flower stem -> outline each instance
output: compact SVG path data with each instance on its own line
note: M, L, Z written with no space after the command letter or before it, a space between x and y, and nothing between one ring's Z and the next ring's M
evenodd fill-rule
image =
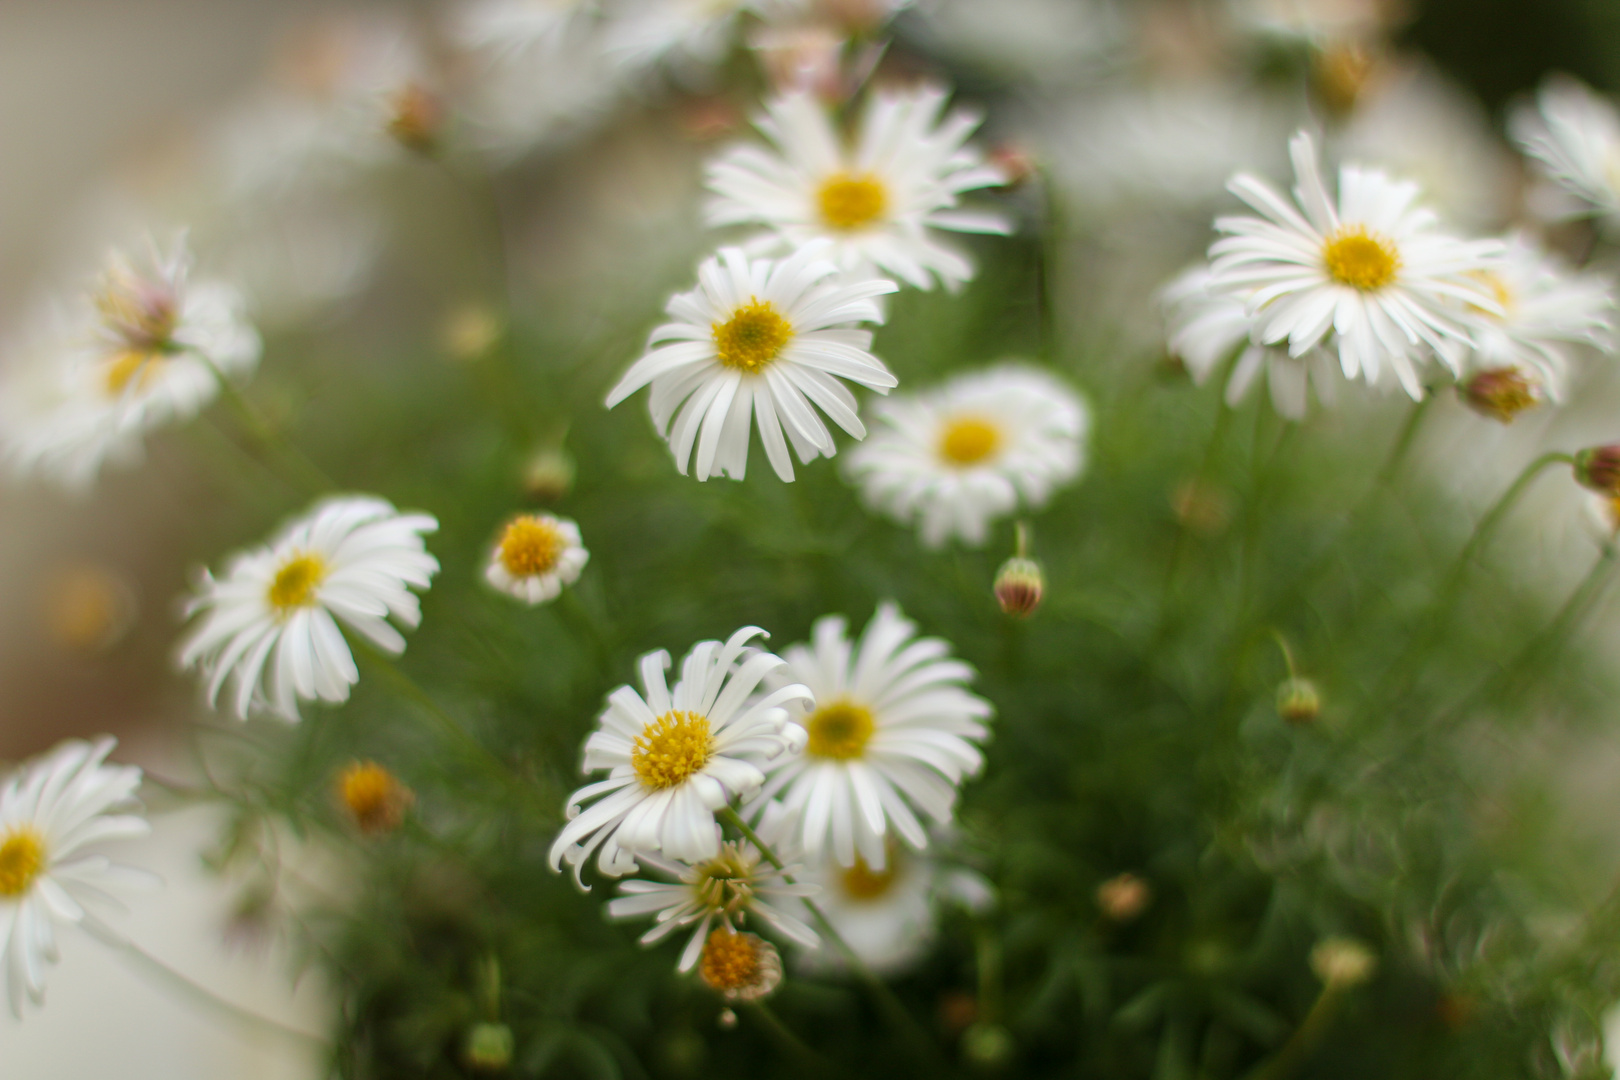
M1276 1053L1247 1074L1242 1080L1283 1080L1297 1069L1326 1032L1332 1020L1341 996L1337 984L1328 981L1323 987L1316 1000L1302 1021Z
M266 466L279 472L288 484L312 497L336 490L340 486L312 462L255 410L231 379L205 358L220 389L221 398L240 426L259 447L266 459Z
M1387 458L1377 474L1371 493L1375 494L1390 484L1404 463L1412 447L1435 398L1433 394L1427 392L1422 399L1414 403L1405 420Z
M825 1076L833 1068L832 1064L814 1050L794 1033L775 1013L764 1000L749 1003L745 1008L759 1019L762 1025L780 1042L801 1059L804 1066Z

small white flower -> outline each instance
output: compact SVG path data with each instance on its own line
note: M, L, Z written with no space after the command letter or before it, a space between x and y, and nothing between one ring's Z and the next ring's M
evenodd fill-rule
M724 60L735 39L737 22L745 14L776 18L803 8L802 0L610 0L605 53L609 60L627 69L640 70L663 62L675 66L677 73L712 67Z
M799 917L802 899L818 894L818 886L789 883L802 874L790 821L779 805L769 807L757 833L784 865L776 869L749 840L724 841L715 857L693 864L641 853L638 862L667 876L671 881L632 879L618 885L622 895L608 904L609 915L621 919L655 915L655 924L639 941L652 945L678 930L692 930L676 970L686 972L697 963L710 932L717 924L733 931L746 928L751 914L802 947L817 948L820 937Z
M577 790L567 804L568 821L550 848L553 870L568 862L578 879L584 864L599 847L598 869L611 877L635 870L637 855L660 852L668 859L695 864L720 855L720 831L713 815L733 797L750 795L764 782L762 763L803 746L804 728L789 723L788 703L809 706L814 701L804 685L785 685L757 699L751 697L763 679L786 666L782 658L747 645L764 630L745 626L724 642L704 641L694 646L682 663L680 678L672 691L665 686L670 657L663 649L640 657L640 675L646 698L627 685L612 691L595 732L586 740L582 771L610 770L608 778Z
M724 474L741 481L746 471L752 416L771 465L783 481L794 480L789 442L804 463L837 452L832 437L812 407L812 402L856 439L866 435L854 396L838 381L843 378L885 393L898 382L869 350L872 333L853 324L883 322L876 297L896 290L894 283L881 279L845 280L826 258L826 244L809 244L783 260L751 259L737 248L725 248L699 266L699 288L673 297L665 308L674 321L652 331L647 354L634 364L606 399L609 409L651 382L650 408L657 429L668 441L683 476L696 443L695 476L700 480Z
M1081 472L1089 414L1074 390L1046 372L1014 363L961 376L933 390L897 398L878 406L878 426L870 439L851 454L848 471L869 503L903 523L917 522L925 546L938 547L954 536L975 547L987 542L989 522L1012 512L1021 503L1041 507L1054 489L1075 479Z
M1005 234L1011 227L1003 215L958 209L962 193L1005 183L1004 174L964 143L979 123L978 116L959 109L940 119L948 94L939 87L910 90L877 90L869 97L856 138L847 144L822 103L807 93L790 93L770 99L756 125L774 146L774 152L753 144L734 146L709 164L706 184L715 195L706 208L711 225L758 225L792 248L819 238L833 243L832 256L846 272L872 267L922 289L932 288L935 276L952 289L973 277L974 268L965 256L937 239L937 231Z
M815 697L816 710L798 721L805 734L805 753L776 763L755 804L780 796L784 810L798 820L806 856L814 864L828 851L842 866L854 865L858 857L879 870L885 866L891 830L914 848L925 848L928 839L917 810L942 824L950 821L957 787L964 777L976 774L984 761L977 745L989 736L984 723L993 713L990 703L966 690L973 669L950 656L950 644L939 638L916 638L916 627L891 602L880 605L857 645L846 634L846 621L840 616L823 617L813 626L811 646L797 645L785 651L787 666L780 679L803 683Z
M453 13L451 31L457 43L468 50L488 53L503 60L531 50L540 50L548 59L563 47L574 24L595 10L594 0L470 0Z
M1345 376L1377 383L1387 368L1414 399L1424 394L1418 370L1429 349L1456 373L1470 338L1460 305L1497 311L1497 302L1473 275L1492 268L1503 247L1498 241L1462 241L1437 232L1435 215L1415 205L1417 185L1349 164L1341 170L1338 202L1335 206L1321 177L1315 145L1309 135L1300 131L1291 142L1298 210L1257 177L1239 173L1228 187L1262 215L1218 218L1216 228L1230 235L1211 246L1213 288L1244 298L1256 321L1255 340L1266 345L1286 344L1296 358L1327 342L1336 351Z
M232 682L235 713L245 719L253 709L267 709L288 721L299 720L298 701L345 702L359 674L338 620L392 656L403 652L406 640L388 620L392 618L412 629L420 622L420 603L411 588L426 589L439 564L424 548L423 535L437 530L438 522L426 513L401 514L387 501L371 496L342 496L323 499L309 513L286 526L270 543L235 555L217 580L205 570L186 614L202 617L178 656L182 667L195 668L208 680L207 698L212 705L226 681Z
M151 830L134 798L142 778L139 768L103 764L117 741L104 737L93 744L77 741L65 742L43 757L16 770L0 789L0 952L6 968L6 994L11 1011L20 1018L25 998L37 1005L43 1000L46 964L57 959L56 926L99 923L84 905L109 902L117 888L151 881L145 874L113 865L102 855L86 853L86 848L106 841L142 837Z
M1239 25L1259 35L1319 45L1365 38L1378 33L1389 23L1390 4L1385 0L1229 0L1233 15Z
M1544 207L1553 218L1595 212L1612 222L1620 221L1620 113L1613 103L1571 77L1559 76L1549 79L1539 91L1535 106L1522 106L1509 117L1509 133L1523 151L1538 162L1544 175L1565 199Z
M517 515L508 522L492 551L484 576L491 585L533 605L555 599L563 588L577 580L589 558L576 523L547 514L529 515Z
M165 255L154 249L143 263L114 251L100 280L69 317L42 322L19 342L0 386L0 451L19 473L43 473L76 490L88 488L106 463L139 460L145 434L167 424L193 417L219 393L219 378L241 378L254 369L262 352L259 335L246 319L244 299L233 287L215 281L189 281L191 259L183 238Z

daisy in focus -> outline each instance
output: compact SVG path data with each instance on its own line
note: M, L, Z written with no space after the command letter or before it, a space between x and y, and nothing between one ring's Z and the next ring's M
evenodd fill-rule
M757 833L785 865L778 870L747 840L723 841L716 857L692 865L645 853L637 856L638 863L671 879L667 881L635 879L620 883L621 896L608 904L609 916L620 919L655 916L654 926L639 939L643 945L652 945L677 931L692 930L676 969L684 973L697 964L706 942L717 927L734 932L746 925L750 914L802 947L815 948L821 943L816 933L793 913L801 900L819 892L815 885L789 883L802 875L788 821L780 806L773 806Z
M634 364L606 399L609 409L651 383L650 409L658 432L669 442L678 470L685 476L696 445L694 472L699 481L723 474L740 481L745 476L752 420L773 469L784 482L794 480L789 444L803 463L836 453L836 445L813 405L855 438L865 437L856 400L840 378L885 393L898 381L869 350L873 334L854 325L884 321L876 297L896 291L895 283L880 279L845 279L827 258L827 244L809 244L782 260L752 259L737 248L725 248L699 266L699 288L673 297L665 308L674 321L653 330L647 354Z
M1228 188L1262 215L1218 218L1216 228L1229 235L1211 245L1213 290L1243 298L1255 320L1254 340L1265 345L1287 344L1288 353L1296 358L1321 345L1336 350L1345 377L1377 384L1387 369L1415 400L1425 393L1418 370L1433 354L1455 374L1470 341L1463 305L1499 314L1501 308L1477 275L1494 269L1503 247L1497 240L1463 241L1436 231L1436 215L1416 205L1418 185L1392 179L1383 172L1348 165L1341 169L1338 204L1333 203L1322 177L1312 137L1301 131L1290 142L1297 208L1267 184L1246 173L1233 178Z
M242 378L254 369L263 350L259 334L247 320L245 300L233 287L216 281L190 281L191 257L182 238L165 254L154 248L142 261L115 250L97 284L70 318L41 325L21 343L0 384L0 451L20 474L44 474L74 490L86 490L107 463L131 463L141 457L143 437L156 428L193 417L218 395L220 378Z
M939 87L876 91L869 97L856 137L847 144L824 105L808 93L790 93L771 99L755 124L774 147L744 144L727 150L708 165L706 183L714 195L706 209L712 225L758 225L791 249L817 239L831 242L833 259L847 272L873 268L921 289L931 289L936 278L952 289L971 279L975 269L967 257L939 239L939 232L1007 234L1012 226L1003 215L957 208L962 193L1005 184L1005 174L965 142L981 120L961 109L941 118L948 93Z
M118 889L151 881L144 873L112 865L105 857L84 850L105 841L143 837L151 831L135 799L142 778L139 768L104 764L116 741L106 737L94 743L68 741L36 761L19 767L0 788L0 957L5 958L7 1002L14 1016L21 1017L24 999L41 1004L47 964L57 959L56 928L62 925L100 926L84 905L109 902Z
M420 602L411 589L426 589L440 565L425 549L423 536L438 529L437 520L428 514L398 512L389 502L371 495L326 498L264 545L235 555L218 579L205 570L185 611L198 622L178 654L181 667L196 668L207 681L207 699L212 705L227 682L232 686L232 708L241 719L261 709L292 722L299 721L299 701L343 702L358 679L358 670L339 621L390 656L404 652L405 640L389 619L413 629L420 621Z
M1620 222L1620 112L1613 103L1573 78L1562 76L1551 78L1540 89L1534 106L1522 106L1509 117L1509 133L1522 150L1536 162L1554 190L1539 206L1549 218L1563 218L1594 212L1611 224Z
M990 521L1013 512L1020 504L1041 507L1055 489L1080 475L1090 414L1073 389L1043 371L1016 364L960 376L936 389L892 400L879 407L875 434L852 453L847 471L869 503L904 524L917 523L925 546L936 549L954 536L972 547L986 543Z
M486 580L496 588L533 606L555 599L564 587L576 582L590 557L583 545L576 522L546 514L523 514L510 519L495 545L485 572Z
M967 690L973 669L950 656L950 644L939 638L916 638L916 627L891 603L881 604L858 642L850 641L842 616L822 617L813 627L811 644L785 650L787 665L780 678L803 683L814 696L815 710L797 721L804 733L805 753L776 763L754 805L779 797L786 813L799 822L803 850L813 864L829 852L841 866L852 866L858 858L877 869L885 868L892 834L919 850L929 842L917 811L942 824L950 822L958 785L983 765L979 744L989 736L985 723L994 712L989 702Z
M804 728L790 722L788 706L811 707L814 699L803 685L789 684L753 698L761 683L787 666L782 658L749 645L764 630L745 626L724 642L704 640L693 647L682 663L678 682L671 691L665 680L671 656L662 649L640 657L640 675L645 697L626 684L611 692L598 729L585 742L582 772L609 771L608 778L588 784L571 795L566 809L567 821L549 851L553 870L568 862L578 879L585 862L599 849L598 870L616 878L636 869L638 855L662 853L666 859L697 865L721 855L720 830L714 815L734 797L748 797L763 784L765 763L804 746Z

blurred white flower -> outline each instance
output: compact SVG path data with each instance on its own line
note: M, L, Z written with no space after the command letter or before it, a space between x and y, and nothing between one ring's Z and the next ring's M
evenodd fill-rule
M677 75L690 75L693 71L709 68L723 61L736 39L737 23L746 14L771 19L783 18L804 10L803 0L607 0L607 25L604 55L609 61L629 70L642 70L662 63L670 66Z
M1229 7L1236 25L1258 35L1319 45L1375 36L1391 24L1399 6L1395 0L1229 0Z
M620 919L655 916L655 924L639 941L649 946L677 931L692 930L676 969L684 973L696 965L711 930L719 925L733 931L746 928L750 914L801 946L815 949L821 943L817 934L803 921L801 900L819 893L815 885L789 883L788 879L802 876L796 844L787 826L792 824L777 804L757 829L757 834L783 863L781 870L770 864L749 840L723 841L716 856L695 864L642 853L636 856L639 863L668 877L668 881L633 879L619 884L621 896L608 904L609 916Z
M120 888L150 882L148 875L111 864L104 856L85 852L87 846L146 835L151 829L134 798L142 779L139 768L104 764L117 740L105 737L92 744L73 740L13 772L0 789L0 952L6 967L6 995L11 1012L20 1019L25 998L37 1005L43 1001L46 965L57 960L56 929L60 924L100 926L85 904L108 904Z
M981 118L960 108L940 119L948 94L937 86L910 90L877 90L869 97L854 143L847 143L823 104L806 92L773 97L755 124L774 146L774 152L752 143L731 147L708 164L706 183L714 194L705 210L711 225L760 225L770 231L756 242L763 248L773 239L794 248L819 239L832 244L831 257L847 272L875 268L922 289L932 288L935 277L953 289L972 277L975 269L966 256L936 239L936 230L1004 234L1012 228L1003 214L957 209L962 193L1005 183L1003 172L965 144Z
M532 49L541 51L549 58L562 50L572 24L595 13L597 0L468 0L451 14L450 33L458 45L471 51L486 52L500 60Z
M750 258L737 248L725 248L699 265L699 288L673 297L665 308L674 321L652 331L648 353L633 365L606 400L610 409L650 382L650 408L657 429L668 441L683 476L696 443L695 476L700 480L724 474L740 481L745 475L752 417L772 467L783 481L794 480L789 442L804 463L837 453L833 439L811 405L817 406L854 438L865 437L855 397L838 380L842 378L885 393L898 382L869 350L872 332L854 327L859 322L881 323L884 315L874 298L896 290L893 281L841 278L825 243L811 243L779 261Z
M510 519L493 548L485 572L486 580L496 588L532 605L556 599L563 588L577 580L589 558L576 522L546 514L523 514Z
M1019 81L1070 82L1092 75L1108 49L1121 43L1127 31L1114 5L1104 0L997 0L996 4L976 0L927 0L917 5L917 17L910 22L911 34L934 52L972 64L987 72Z
M1346 164L1341 171L1337 208L1323 182L1314 141L1302 131L1291 140L1298 210L1267 184L1246 173L1234 177L1228 187L1263 216L1220 217L1215 226L1228 235L1211 246L1213 289L1243 298L1256 321L1253 337L1263 345L1286 344L1296 358L1321 345L1336 350L1345 376L1377 384L1387 368L1415 400L1425 393L1417 369L1426 360L1425 347L1457 373L1470 338L1460 305L1500 312L1497 301L1474 275L1493 268L1503 246L1498 240L1464 241L1437 232L1434 213L1415 205L1419 187L1376 170Z
M296 723L299 701L345 702L359 674L338 620L388 654L399 655L406 642L389 618L413 629L420 622L420 603L410 589L427 589L439 562L425 551L423 535L437 530L439 524L430 514L400 514L389 502L369 495L323 498L310 512L286 526L268 544L236 554L218 579L204 569L186 612L201 619L179 652L181 667L197 669L208 682L207 696L211 705L228 679L233 684L234 710L242 719L259 708Z
M1521 105L1509 118L1509 133L1527 155L1534 158L1555 192L1541 200L1538 207L1547 217L1560 218L1595 212L1612 224L1620 221L1620 113L1612 102L1571 77L1557 76L1548 79L1539 90L1535 106Z
M935 389L901 397L877 406L878 425L870 439L852 452L847 471L869 504L903 523L917 523L925 546L938 547L954 537L973 547L986 543L990 521L1014 511L1019 504L1041 507L1055 488L1073 481L1081 473L1089 414L1083 402L1071 388L1044 371L1013 363L961 376Z
M158 427L194 416L218 394L220 378L241 378L257 365L262 347L258 332L246 321L244 299L233 287L215 281L189 281L191 258L183 238L166 254L153 247L146 259L138 262L119 250L111 253L101 279L68 315L45 316L18 336L0 383L0 453L21 474L44 474L77 491L88 488L106 463L139 460L144 436Z
M778 795L786 812L795 819L807 859L816 864L828 853L842 866L854 866L858 857L875 869L884 869L893 832L918 850L929 842L916 810L943 824L950 822L958 784L981 768L984 759L977 745L989 736L984 722L994 713L990 703L965 689L974 671L950 655L950 644L939 638L916 638L917 627L890 602L880 605L856 647L841 616L825 616L813 626L811 646L796 645L784 651L787 667L778 678L805 684L815 699L815 711L797 721L806 733L805 753L776 763L755 803L768 810Z
M745 626L724 642L704 641L694 646L682 663L680 677L672 692L665 684L670 655L662 649L640 657L640 676L646 698L626 684L611 693L596 730L585 742L582 772L609 770L609 777L576 790L566 805L567 822L551 846L549 858L553 870L568 862L578 881L584 865L600 847L597 867L603 874L618 877L636 869L636 856L653 852L689 864L716 858L721 853L720 832L714 814L734 797L751 795L764 782L763 763L803 747L804 729L789 723L789 703L809 707L814 700L803 685L782 686L759 698L752 697L763 679L786 666L781 658L747 644L765 631Z

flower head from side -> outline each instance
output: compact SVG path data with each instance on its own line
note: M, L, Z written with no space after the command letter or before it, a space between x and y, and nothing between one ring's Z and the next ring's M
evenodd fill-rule
M940 823L950 822L958 785L983 765L978 745L987 738L991 704L967 690L973 669L950 656L950 644L939 638L916 638L916 627L891 602L880 605L858 642L849 639L844 618L830 615L814 624L811 643L786 649L787 668L780 677L803 683L815 697L815 711L797 721L805 734L805 753L776 763L758 801L780 797L786 811L798 820L805 856L814 864L828 852L844 867L861 859L876 869L884 869L892 835L919 850L929 842L918 812Z
M885 402L878 411L878 426L870 439L852 453L847 473L860 487L868 503L903 523L917 523L925 546L938 548L953 536L974 547L986 543L990 521L1013 512L1020 504L1041 507L1055 489L1076 479L1082 470L1089 412L1075 391L1047 372L1012 362L985 371L962 375L938 388Z
M100 924L85 905L106 901L121 888L150 881L146 874L113 865L103 856L87 850L106 841L142 837L151 830L134 799L142 778L139 768L104 764L116 741L108 737L92 743L70 741L12 773L0 788L0 956L4 956L7 1000L12 1013L20 1017L24 1001L42 1002L46 964L57 959L56 929L61 925Z
M439 527L432 515L399 512L387 501L367 495L326 498L264 545L236 554L218 578L204 571L186 612L198 620L178 655L182 667L196 668L207 681L207 698L212 704L228 681L232 686L232 706L240 718L263 709L291 722L299 720L299 701L345 702L359 673L339 622L391 656L403 652L406 641L389 619L413 629L420 621L420 602L411 589L426 589L439 564L425 549L423 537Z
M1620 112L1613 103L1571 77L1559 76L1549 79L1539 91L1534 105L1521 105L1509 118L1509 133L1521 149L1534 160L1554 194L1541 200L1540 209L1555 218L1597 213L1612 224L1620 221Z
M106 463L138 460L146 433L195 415L219 393L219 378L240 378L251 372L261 356L261 339L247 318L242 294L222 282L190 280L191 258L183 237L166 253L154 247L141 259L117 250L109 255L103 273L71 313L42 322L22 339L0 385L0 451L22 474L44 473L75 490L87 490Z
M1419 368L1433 354L1456 373L1470 336L1460 311L1466 304L1495 313L1499 305L1474 275L1492 269L1502 247L1499 241L1463 241L1437 232L1435 215L1416 205L1418 185L1393 179L1382 172L1348 165L1342 168L1336 205L1322 180L1315 143L1302 131L1289 143L1296 176L1295 205L1254 176L1238 174L1228 187L1261 215L1222 217L1215 226L1227 236L1211 245L1213 290L1243 298L1255 320L1254 340L1265 345L1283 345L1297 358L1322 345L1336 351L1345 377L1377 384L1387 370L1414 399L1424 394Z
M564 587L577 581L590 556L583 544L576 522L546 514L522 514L514 517L506 524L492 551L485 572L486 580L493 586L533 606L555 599Z
M751 915L794 942L809 949L819 946L819 937L802 919L801 899L817 894L817 886L788 882L802 874L791 820L775 803L757 833L785 865L780 870L767 861L749 840L723 841L716 857L691 864L644 853L637 856L638 863L663 875L668 881L633 879L620 883L621 896L608 904L609 915L621 919L654 915L655 923L639 940L650 946L677 931L692 929L676 970L686 972L696 965L712 930L719 926L733 931L746 926Z
M568 862L578 878L586 861L600 849L597 864L600 872L617 878L635 869L638 855L660 853L667 859L695 865L721 856L721 839L714 813L735 797L752 795L764 781L764 763L803 747L804 728L789 722L788 706L809 707L814 701L806 687L792 683L755 698L760 682L787 666L781 658L748 645L765 631L745 626L725 640L697 643L682 661L679 680L671 690L665 681L670 655L661 650L643 655L639 663L644 696L627 685L615 690L584 748L583 772L608 771L608 778L585 785L571 796L566 810L568 821L549 850L553 870Z
M980 119L961 109L941 118L948 93L939 87L910 90L876 90L868 100L856 138L847 144L822 103L804 91L773 97L756 124L774 148L745 143L723 152L708 167L707 184L713 195L706 212L711 225L758 225L792 248L820 238L832 244L831 257L848 272L871 267L921 289L931 288L936 278L952 289L971 279L975 270L967 257L938 239L940 231L1007 234L1011 224L999 214L959 209L962 193L1005 183L1004 173L965 143Z
M666 308L673 321L652 331L648 353L633 365L606 399L609 409L651 383L650 407L657 430L669 441L679 472L686 474L690 460L698 480L720 475L744 479L752 419L773 469L784 482L794 480L789 444L803 462L836 454L835 443L815 410L816 406L856 439L866 436L855 399L840 378L885 393L898 382L870 351L872 332L855 326L884 320L875 297L895 291L894 283L879 279L844 279L827 259L827 244L809 244L782 260L752 259L737 248L725 248L699 266L699 288L673 297Z

